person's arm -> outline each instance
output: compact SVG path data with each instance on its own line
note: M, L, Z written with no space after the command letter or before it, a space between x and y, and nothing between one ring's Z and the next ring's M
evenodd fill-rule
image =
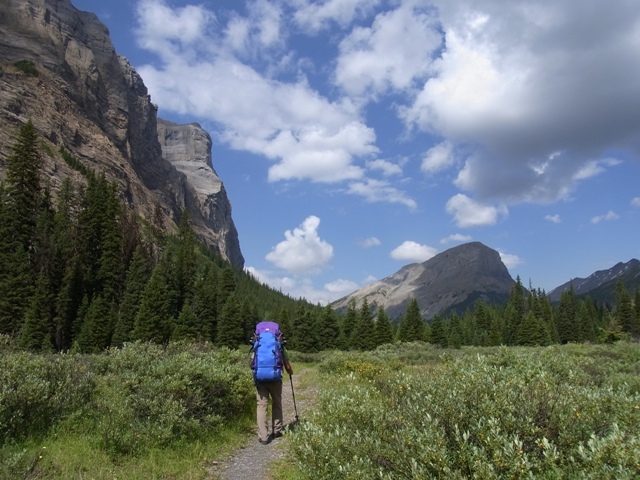
M283 346L282 350L282 354L283 364L285 369L290 376L293 375L293 370L291 365L289 361L289 356L287 351Z

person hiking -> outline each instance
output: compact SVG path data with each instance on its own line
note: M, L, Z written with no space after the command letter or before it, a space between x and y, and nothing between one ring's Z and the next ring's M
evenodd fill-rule
M258 439L261 444L265 445L282 436L283 424L282 397L282 369L284 368L289 375L293 376L293 369L290 363L288 353L283 344L281 332L277 323L273 322L260 322L256 326L252 351L253 355L251 366L253 370L254 380L256 387L257 409ZM269 434L267 414L269 399L270 397L272 402L271 429L271 434Z

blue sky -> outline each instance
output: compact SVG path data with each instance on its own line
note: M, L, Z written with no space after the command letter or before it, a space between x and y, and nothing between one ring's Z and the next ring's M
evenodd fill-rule
M420 262L461 243L479 241L499 252L513 277L548 291L565 282L640 256L640 4L630 0L525 0L249 0L71 0L78 9L93 12L107 25L117 52L127 57L142 77L162 118L180 123L199 122L213 138L213 166L226 186L247 269L261 280L293 296L324 304L395 272L407 263Z

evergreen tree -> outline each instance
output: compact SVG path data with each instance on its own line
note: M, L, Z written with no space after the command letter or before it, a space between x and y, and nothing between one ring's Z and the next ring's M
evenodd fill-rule
M217 345L234 349L245 343L245 323L242 317L241 306L236 296L233 294L227 298L223 307L218 320L218 328L216 340Z
M38 276L35 291L26 314L18 344L21 348L34 351L45 351L52 350L52 319L51 304L48 280L43 269Z
M295 323L296 338L295 349L298 351L308 353L314 353L319 351L319 342L317 336L316 320L314 316L310 311L305 309L302 315L298 317Z
M338 317L336 313L330 305L326 305L320 314L317 336L319 344L318 348L321 350L330 350L338 348L338 339L340 332Z
M404 316L399 326L398 340L401 342L408 342L424 340L424 335L425 323L421 316L418 304L416 298L411 298L408 305Z
M534 312L530 310L526 315L519 330L518 343L519 345L530 346L540 346L549 345L551 341L549 333L544 322L535 316Z
M112 345L120 347L126 342L131 340L131 336L134 326L135 319L139 310L146 285L150 277L150 271L149 260L142 246L138 246L134 253L126 275L125 285L119 312L112 340Z
M431 343L439 346L444 348L448 346L448 341L444 322L442 318L439 314L436 314L433 319L431 325Z
M459 316L454 311L450 317L448 324L447 339L447 343L449 347L454 348L460 348L462 344L462 334L461 321Z
M505 313L505 340L508 345L513 345L517 344L518 334L520 325L524 319L526 313L527 305L525 294L525 290L522 284L519 276L518 275L516 282L511 289Z
M166 267L165 263L160 263L154 268L150 278L143 291L139 309L135 317L133 330L130 337L134 340L139 340L156 343L166 343L170 338L173 320L173 314L172 295L164 271Z
M207 266L203 276L198 279L195 285L195 291L193 303L193 307L197 320L198 339L202 341L207 340L214 342L217 331L218 311L218 280L216 267L210 262Z
M182 305L190 300L194 292L196 273L196 239L190 223L190 215L188 210L183 210L180 221L178 239L179 243L176 264L176 279L178 295L178 301L177 308L181 309Z
M491 314L491 326L488 337L488 346L497 346L505 344L503 335L504 327L501 321L500 317L496 314Z
M358 320L358 315L355 300L351 300L348 305L346 314L343 319L343 322L341 330L341 335L339 336L338 347L342 350L348 350L350 347L350 341Z
M123 245L122 234L120 227L121 207L117 195L117 189L115 184L107 184L104 196L106 203L103 220L101 228L102 233L99 264L97 274L97 287L98 291L108 302L113 303L119 298L124 274L123 269L124 261L122 249Z
M116 317L115 307L113 303L99 295L90 304L83 323L82 328L77 340L77 347L80 352L85 353L99 353L110 346L111 337Z
M616 283L616 304L615 315L620 326L623 332L633 335L638 335L639 330L634 309L631 298L626 288L622 282L619 279Z
M577 301L572 284L569 290L562 292L559 302L557 323L558 327L558 332L561 343L565 344L569 342L573 342L578 341L577 331L578 333L577 322Z
M223 308L227 300L236 290L236 283L233 272L232 267L228 266L223 269L222 274L220 280L218 298L219 301L218 304L220 308Z
M55 330L55 345L57 351L66 351L71 348L75 333L79 332L80 328L74 331L74 325L77 321L79 311L83 301L84 295L82 272L82 268L78 256L70 259L67 265L60 289L55 301L56 307L56 317L54 318Z
M190 303L185 303L177 319L170 338L175 341L186 340L196 340L198 337L197 318L193 309Z
M382 305L378 309L376 322L375 325L375 340L376 346L393 343L393 333L390 321L386 311Z
M358 316L356 325L351 335L350 344L351 348L362 351L372 350L375 346L375 337L373 315L370 309L367 299L364 298Z
M288 344L290 340L293 336L293 325L290 316L289 310L284 306L280 309L276 319L276 323L278 323L283 336L285 342Z

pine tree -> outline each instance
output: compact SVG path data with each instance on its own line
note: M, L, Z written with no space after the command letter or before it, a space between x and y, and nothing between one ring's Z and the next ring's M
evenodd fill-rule
M562 292L559 302L557 323L558 327L558 332L561 343L565 344L569 342L574 342L578 340L577 335L577 301L572 284L568 291Z
M82 272L82 267L78 256L70 259L67 265L60 289L55 301L56 307L56 317L54 318L55 330L55 345L57 351L67 351L72 345L75 333L79 332L80 328L74 331L74 326L77 322L78 314L84 298L84 292Z
M236 283L232 267L228 266L223 269L219 284L218 303L219 307L223 308L227 300L236 290Z
M373 315L370 309L367 299L364 298L358 316L356 325L351 335L350 344L351 348L362 351L372 350L375 346L375 337Z
M433 319L431 325L431 343L439 346L444 348L448 346L448 341L444 322L442 318L439 314L436 314Z
M297 351L309 353L314 353L319 351L319 343L317 337L316 319L310 311L305 309L303 314L297 318L295 323L296 339L295 348Z
M228 297L220 314L218 321L218 329L216 339L216 344L222 346L234 349L245 343L245 322L241 315L241 306L236 296L232 294Z
M358 318L358 315L355 300L351 300L348 305L346 314L343 319L341 333L338 340L338 347L342 350L348 350L350 347L350 341L352 333L356 326Z
M85 317L80 334L77 339L77 347L80 352L85 353L99 353L110 346L111 337L116 317L115 305L111 302L101 296L97 296L90 304Z
M319 350L330 350L338 348L338 339L340 332L338 317L336 313L330 305L326 305L321 314L318 327L318 332Z
M615 315L620 326L623 332L634 335L638 335L638 327L632 301L627 289L619 279L616 283L616 304Z
M35 285L34 245L39 208L42 203L39 173L41 165L37 133L32 123L29 121L20 128L15 144L12 148L13 152L7 159L5 184L0 190L0 333L15 335L19 331Z
M505 340L508 345L513 345L517 344L518 334L520 326L525 316L527 308L527 302L525 296L525 290L522 284L519 276L518 275L516 282L512 287L510 293L509 298L505 312Z
M543 321L536 317L532 310L526 314L519 330L518 343L519 345L528 346L542 346L549 345L551 341L549 333Z
M51 304L48 280L43 269L38 276L35 291L25 316L25 320L18 343L21 348L34 351L47 351L52 350L53 346L52 339L52 329L53 331Z
M171 340L177 341L184 340L196 340L198 337L197 322L197 318L193 309L190 303L185 303L177 319L171 335Z
M203 341L207 340L214 342L217 331L218 313L218 279L216 267L212 264L207 264L205 272L196 282L193 303L193 307L197 320L198 340Z
M182 305L190 300L194 293L194 289L196 274L196 239L190 223L190 215L188 210L183 210L180 220L178 239L179 242L176 263L176 280L178 295L178 301L177 308L181 309Z
M449 347L454 348L460 348L462 344L462 336L461 321L459 315L452 313L448 323L447 334L447 343Z
M160 263L154 268L150 278L144 289L141 300L140 307L134 321L134 327L131 336L132 340L139 340L162 344L167 342L170 338L173 320L173 315L172 294L165 275L166 264Z
M135 319L139 310L146 285L150 277L150 270L149 261L142 246L139 246L134 253L126 275L125 286L117 320L112 340L112 344L119 347L131 339L131 336L134 326Z
M408 342L424 340L424 327L425 329L424 321L421 316L418 304L416 298L411 298L406 310L404 317L400 323L398 338L400 342Z
M376 322L375 325L375 332L376 346L393 343L393 334L391 324L388 316L383 306L380 306L378 309Z

